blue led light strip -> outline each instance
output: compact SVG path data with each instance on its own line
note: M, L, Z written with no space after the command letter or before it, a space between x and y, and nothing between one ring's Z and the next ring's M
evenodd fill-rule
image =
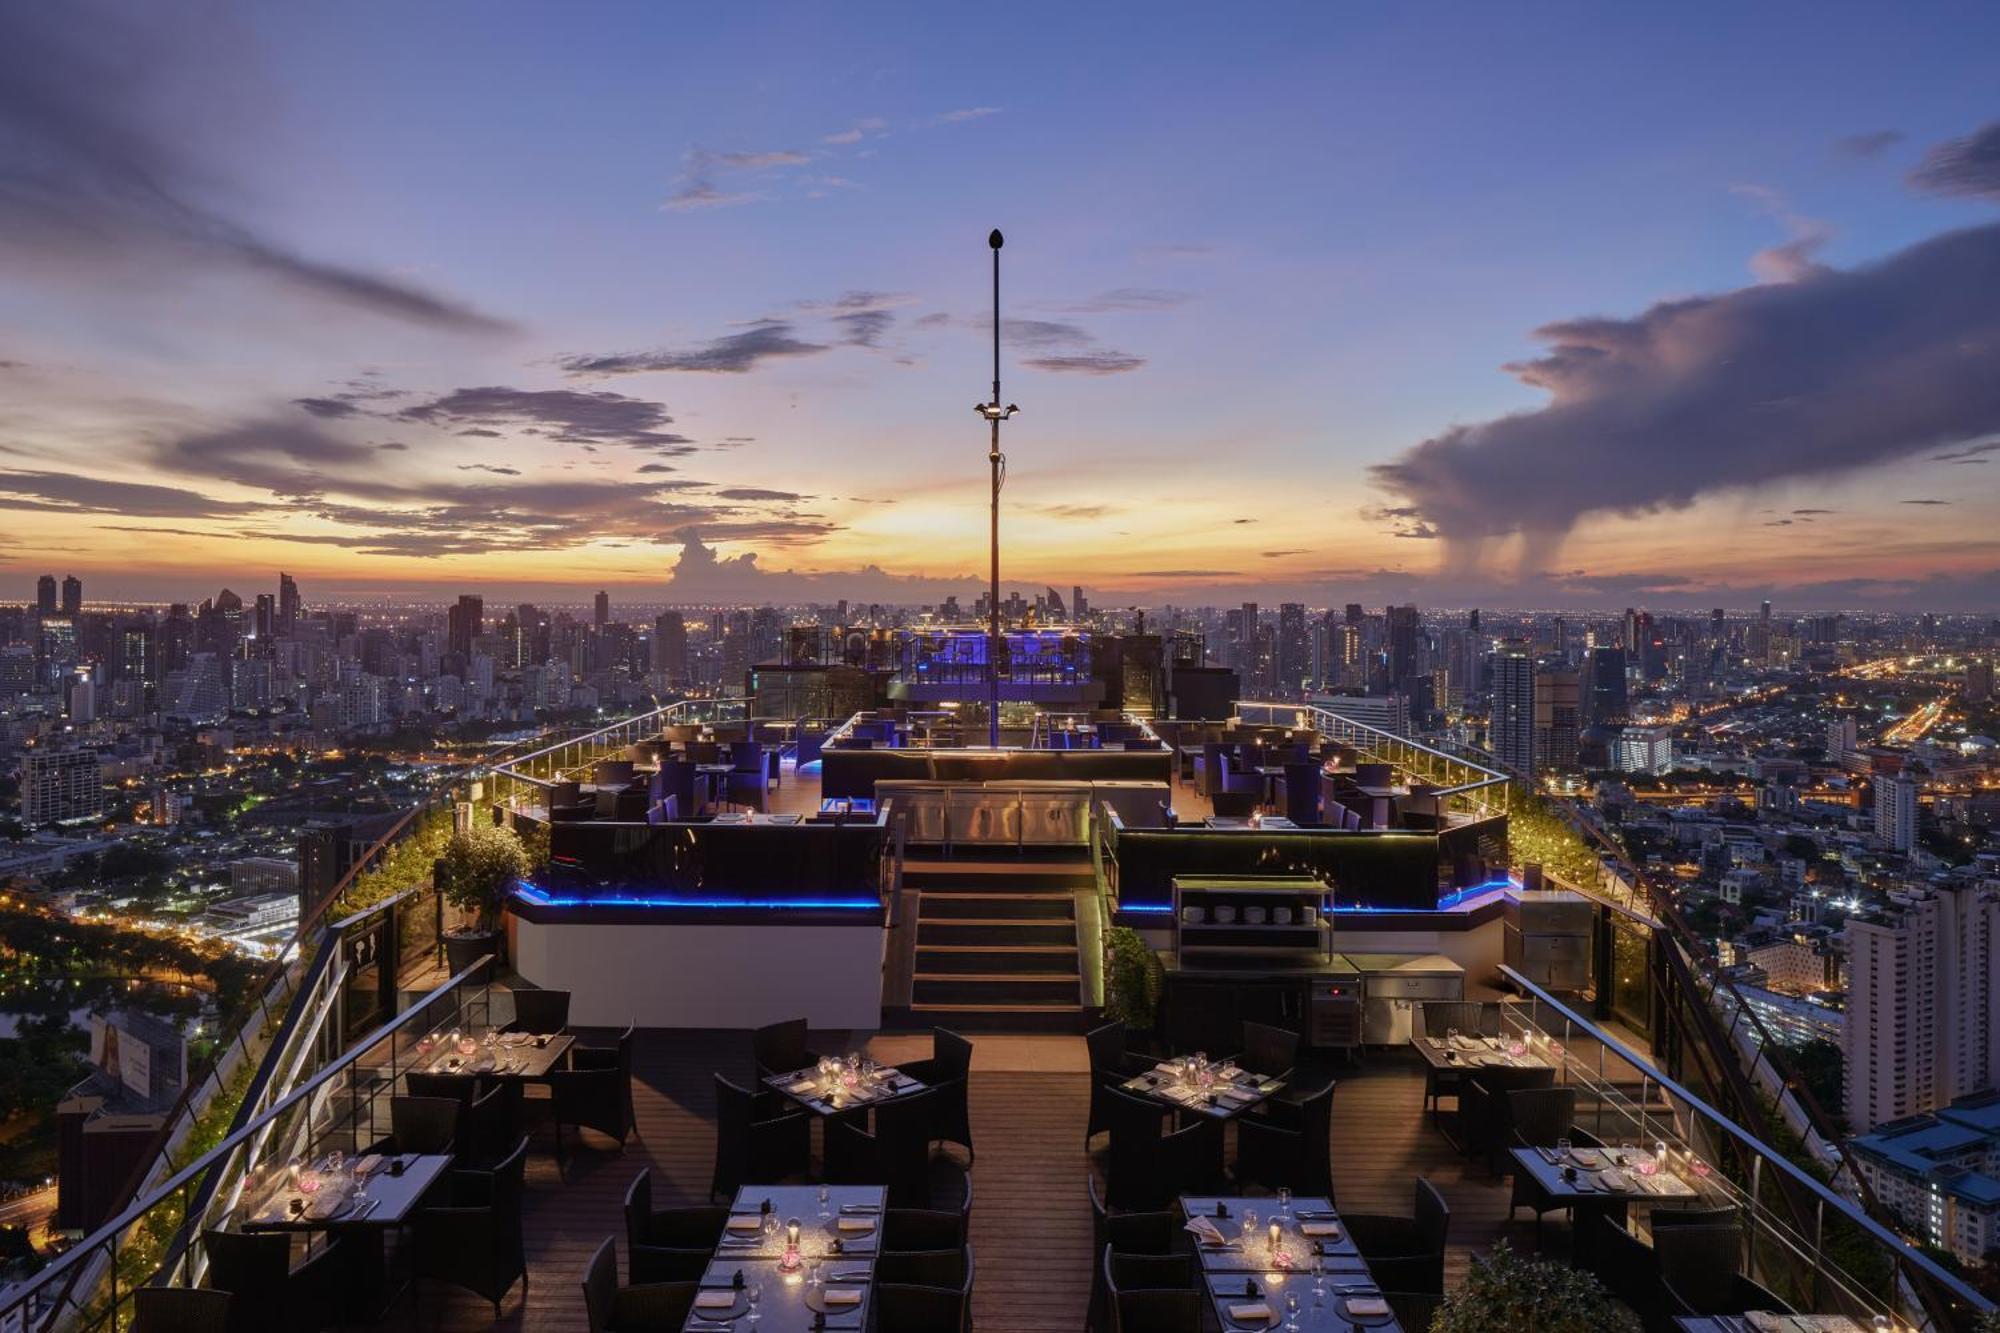
M631 907L667 909L683 908L785 910L879 910L882 905L878 899L870 897L777 899L741 897L697 897L671 894L651 895L614 894L588 897L551 894L524 881L516 887L516 896L533 905L566 908Z

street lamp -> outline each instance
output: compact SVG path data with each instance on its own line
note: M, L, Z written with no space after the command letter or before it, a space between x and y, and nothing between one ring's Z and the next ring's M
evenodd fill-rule
M1014 416L1019 410L1014 404L1001 405L1000 376L1000 313L999 260L1005 237L995 228L987 238L993 254L993 373L991 401L976 405L975 411L991 424L989 460L991 476L989 628L987 660L989 747L999 748L999 704L1000 694L999 665L1001 649L999 555L999 497L1004 481L1006 461L999 444L999 423Z

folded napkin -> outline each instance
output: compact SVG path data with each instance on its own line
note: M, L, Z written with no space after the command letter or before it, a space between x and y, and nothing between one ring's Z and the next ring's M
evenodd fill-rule
M1372 1296L1350 1296L1345 1299L1344 1304L1349 1314L1364 1317L1385 1315L1389 1314L1389 1306L1384 1298Z
M828 1288L823 1290L821 1301L829 1308L843 1306L860 1305L863 1293L857 1290Z
M863 1233L872 1232L876 1225L874 1219L862 1217L841 1217L837 1222L837 1229L842 1232L855 1233Z
M736 1294L733 1289L702 1291L697 1294L694 1304L696 1309L732 1309L736 1302Z
M732 1214L728 1219L726 1225L728 1230L743 1232L755 1232L761 1230L763 1217L759 1214Z
M1256 1099L1257 1093L1248 1090L1232 1088L1221 1091L1218 1095L1223 1100L1234 1102L1248 1102Z
M344 1194L336 1190L322 1190L314 1196L306 1211L308 1216L315 1220L326 1220L339 1212L346 1202Z
M1189 1219L1185 1229L1196 1236L1198 1240L1210 1244L1227 1244L1226 1239L1212 1221L1205 1217L1197 1216Z
M1622 1171L1616 1170L1606 1170L1601 1175L1600 1182L1605 1188L1616 1191L1626 1190L1632 1188L1632 1178Z
M1217 1071L1217 1077L1226 1080L1234 1080L1244 1073L1242 1069L1233 1063L1224 1066Z
M365 1177L380 1169L384 1163L384 1158L378 1154L368 1154L361 1159L354 1165L354 1172L359 1177Z
M1268 1303L1261 1302L1232 1304L1228 1308L1229 1317L1237 1323L1248 1323L1254 1321L1269 1321L1275 1317Z
M1341 1234L1341 1228L1337 1222L1325 1220L1301 1220L1298 1225L1301 1235L1312 1238L1338 1238Z
M810 1094L816 1091L817 1085L815 1080L808 1078L799 1080L789 1085L787 1090L794 1095L803 1095Z

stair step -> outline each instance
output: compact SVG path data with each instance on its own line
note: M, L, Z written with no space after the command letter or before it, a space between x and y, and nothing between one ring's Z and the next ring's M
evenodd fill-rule
M940 1005L992 1008L1022 1005L1080 1007L1078 982L1072 978L1053 980L969 979L953 978L918 978L913 982L912 1007Z
M978 949L956 946L944 948L918 948L915 959L915 971L918 976L938 974L998 974L1078 976L1076 953L1073 948L1022 947L1018 949Z
M924 920L955 919L1058 919L1066 921L1075 919L1074 901L1068 893L1044 896L954 893L947 895L924 891L919 900L919 919Z
M1072 920L1041 922L1013 920L962 921L938 922L919 920L916 945L920 948L936 945L958 945L972 947L989 947L1011 945L1061 945L1074 949L1076 945L1076 926Z

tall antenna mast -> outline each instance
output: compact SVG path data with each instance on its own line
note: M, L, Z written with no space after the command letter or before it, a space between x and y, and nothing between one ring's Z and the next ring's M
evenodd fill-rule
M989 746L997 749L1000 742L1000 664L1003 648L1000 605L999 500L1005 472L1005 459L999 443L1000 423L1016 414L1018 408L1012 404L1001 406L1000 375L1000 253L1005 237L995 228L988 237L993 259L993 375L991 400L975 408L990 424L989 464L991 475L989 629L987 663Z

